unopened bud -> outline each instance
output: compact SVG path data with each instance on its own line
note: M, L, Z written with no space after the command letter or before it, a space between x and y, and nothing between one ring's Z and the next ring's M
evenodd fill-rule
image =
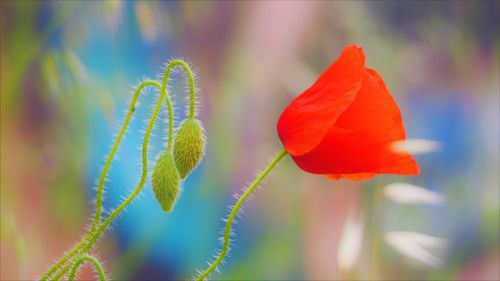
M171 154L165 150L159 157L155 165L152 176L152 185L153 191L157 199L161 206L164 211L169 212L172 210L178 195L180 187L180 177Z
M180 177L183 179L199 164L203 156L205 148L205 139L203 127L200 121L192 119L186 119L181 124L175 136L174 149L174 153L173 153L176 166L179 172Z

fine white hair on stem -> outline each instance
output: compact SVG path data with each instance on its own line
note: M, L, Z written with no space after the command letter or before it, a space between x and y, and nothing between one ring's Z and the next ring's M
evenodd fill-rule
M203 280L209 277L215 269L217 273L225 262L225 258L229 256L230 251L235 239L235 233L233 230L233 224L237 224L237 219L242 214L241 211L248 201L252 196L254 191L258 189L259 186L263 181L277 165L282 158L288 154L284 151L282 151L272 159L265 169L258 173L255 180L250 184L246 186L240 196L236 195L239 198L234 206L229 207L230 211L229 215L222 221L226 221L226 225L222 232L222 243L222 247L218 254L216 250L216 253L213 258L209 260L207 269L196 277L197 280Z
M101 174L95 185L97 186L95 199L90 202L96 208L92 215L93 221L86 226L86 233L78 244L68 251L62 258L55 262L53 266L48 269L46 274L41 277L41 279L46 279L54 277L63 277L67 269L67 262L73 261L76 255L81 255L90 251L100 240L106 232L111 230L117 221L116 219L123 215L122 211L127 211L129 203L133 203L137 195L142 196L142 189L148 176L148 171L147 167L152 164L150 159L142 159L141 165L142 175L139 183L127 198L121 196L121 202L115 209L107 210L103 207L105 186L111 182L108 176L113 160L119 159L120 147L120 142L124 139L128 132L128 127L134 118L134 113L139 105L138 100L139 91L145 89L153 87L157 88L160 87L160 83L143 77L133 89L133 93L129 98L129 103L128 110L124 111L125 116L120 126L115 126L113 135L115 140L110 149L110 154L102 160ZM149 128L149 121L145 124L148 129L148 133L159 133L161 126L157 124L158 118L165 114L162 106L156 101L153 112L157 113L157 105L160 110L161 114L153 116L154 120L150 120L153 124ZM150 150L151 144L148 143L145 148L143 144L142 149L146 149L145 154ZM169 124L170 129L174 127L174 124ZM157 98L163 97L160 93ZM107 218L104 221L102 214ZM92 259L94 264L99 263ZM171 104L167 102L167 108ZM174 112L166 112L170 115ZM191 73L189 69L187 73ZM143 129L143 133L147 132ZM65 268L61 268L64 264Z
M94 251L93 250L91 254L90 252L87 254L83 255L78 258L73 258L72 261L74 263L79 262L77 261L84 259L88 259L86 260L85 260L79 264L73 264L73 266L76 266L76 276L74 277L78 277L85 268L92 268L94 275L95 280L101 280L101 277L99 275L99 268L96 267L99 266L103 273L106 279L107 280L111 280L106 276L108 276L106 268L107 267L106 263L102 261L98 254L94 253ZM97 262L97 265L90 261L89 258L94 259L95 262ZM69 270L72 271L73 267Z
M198 80L197 69L194 68L192 63L186 60L179 56L180 57L173 57L162 67L162 71L158 75L158 81L163 81L166 70L170 63L177 60L181 61L186 63L192 75L194 85L193 89L195 94L194 103L194 113L196 117L199 106L199 94L200 90L197 85L198 85ZM172 97L172 91L171 89L172 85L171 81L172 79L172 75L179 75L179 72L182 77L184 93L182 93L187 99L185 109L186 115L188 115L191 101L190 98L190 86L188 74L184 72L183 66L177 65L171 69L170 77L168 77L167 86L169 93Z

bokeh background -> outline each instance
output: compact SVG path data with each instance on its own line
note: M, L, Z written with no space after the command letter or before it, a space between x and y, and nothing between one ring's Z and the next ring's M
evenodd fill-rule
M429 140L440 147L416 156L422 171L417 177L380 176L366 182L335 181L302 172L287 157L246 206L244 215L236 226L236 241L222 273L212 276L217 280L496 280L500 278L499 203L499 1L289 1L200 2L114 1L1 1L1 280L29 280L41 275L48 265L78 240L89 222L96 185L103 163L125 114L134 84L146 77L156 78L169 58L184 57L196 68L200 100L199 117L205 125L208 142L206 157L199 168L183 183L183 191L172 214L163 212L153 197L149 180L141 195L116 222L93 252L104 260L109 276L117 280L183 280L193 277L219 246L218 238L234 194L240 191L281 147L274 127L281 112L291 99L309 86L347 44L356 43L365 49L368 66L379 71L401 108L409 138ZM140 143L156 94L152 89L140 97L140 105L111 169L106 186L105 209L111 209L137 184L140 173ZM444 199L423 204L405 204L386 195L384 186L395 183L412 183ZM178 122L185 117L185 93L182 75L177 75L172 86ZM152 162L164 146L165 124L159 122L149 155ZM431 242L419 248L407 233L425 233ZM88 266L80 276L91 280L95 275ZM347 262L339 252L349 252Z

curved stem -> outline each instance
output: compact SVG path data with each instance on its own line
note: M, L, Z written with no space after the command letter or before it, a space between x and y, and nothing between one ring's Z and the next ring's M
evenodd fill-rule
M69 267L69 263L67 264L67 261L85 244L85 238L84 238L76 245L61 258L51 266L47 272L40 278L40 281L47 281L54 273L58 274L54 275L53 280L57 280L61 278L65 272L63 266L62 270L60 267L66 264L67 265L65 267ZM59 268L62 271L57 272Z
M190 90L190 99L189 118L194 120L195 114L195 87L194 76L188 64L182 60L177 59L171 61L167 66L161 86L157 81L151 80L147 80L138 85L134 93L125 121L121 128L101 173L96 196L96 209L94 219L91 228L84 238L65 255L54 264L41 278L41 280L46 280L59 270L56 280L62 277L70 267L70 263L61 268L74 255L79 252L85 252L89 250L97 240L105 229L114 219L138 194L144 185L147 177L147 146L154 122L158 114L164 96L168 110L168 122L169 120L167 152L171 152L173 147L173 107L166 88L170 75L172 69L177 66L182 67L188 78ZM102 212L102 201L105 178L118 147L134 112L136 103L140 92L147 86L153 86L160 89L160 96L149 123L144 139L142 152L143 164L143 169L140 182L136 187L133 193L124 201L100 224Z
M165 96L168 96L166 89L162 87L163 91L160 92L160 97L159 97L148 124L144 137L142 149L142 173L140 181L132 193L112 212L96 230L93 234L89 239L87 244L83 247L83 252L90 250L90 249L101 235L110 223L115 219L118 214L130 204L141 191L147 179L148 167L147 154L148 156L148 146L151 133L158 114L160 110L162 101Z
M249 196L262 181L270 172L277 164L287 153L286 151L281 151L261 173L259 173L256 179L250 185L245 191L232 208L228 218L226 222L223 239L223 247L220 253L215 261L209 265L210 266L197 277L197 281L205 280L212 271L216 269L219 264L223 261L229 250L229 245L230 237L232 229L232 225L237 214L243 203L247 200Z
M168 82L171 70L175 67L178 66L182 67L187 76L189 85L190 95L189 113L188 118L192 120L195 116L196 113L195 108L196 103L195 90L195 82L193 73L189 65L184 61L180 59L175 59L170 61L165 69L165 73L163 77L162 86L162 91L164 91Z
M107 174L120 143L127 128L130 122L132 116L135 111L136 105L139 95L144 87L149 86L153 86L159 88L161 88L160 84L156 81L152 80L146 80L139 84L135 91L131 102L124 122L118 134L110 152L108 156L100 176L96 197L96 209L93 223L91 229L91 231L95 230L101 219L102 209L102 202L104 185ZM173 114L169 107L170 115ZM170 136L169 139L170 142Z
M95 231L101 219L102 209L102 201L105 178L115 155L122 138L130 122L132 115L135 111L135 108L139 95L145 87L150 86L161 89L161 85L157 81L151 80L145 80L139 84L134 92L130 106L124 122L113 145L110 153L102 170L98 186L96 197L96 209L93 223L91 228L84 238L61 258L42 276L40 280L48 280L51 275L52 275L86 244L93 235L92 233ZM170 147L173 140L173 112L171 100L168 95L164 95L168 110L169 132L168 142Z
M89 255L84 255L80 257L79 258L79 259L75 261L69 276L68 281L72 281L75 279L78 268L85 262L89 262L93 264L96 270L99 275L101 281L106 281L106 277L102 266L98 260L94 257Z

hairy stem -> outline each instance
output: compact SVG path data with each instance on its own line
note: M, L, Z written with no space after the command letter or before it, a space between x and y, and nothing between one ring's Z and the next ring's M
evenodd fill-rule
M143 89L147 86L153 86L161 90L161 85L157 81L151 80L146 80L139 84L135 91L131 102L124 122L118 134L106 161L100 176L96 197L96 209L93 223L90 231L94 231L101 220L102 208L102 202L104 185L108 171L110 167L120 143L133 115L139 95ZM169 124L172 124L171 119L173 119L173 113L171 109L171 102L169 98L167 98L167 104L169 111ZM169 136L168 141L171 142L171 138Z
M182 67L188 77L190 92L190 97L189 118L194 120L196 103L195 96L195 85L193 72L187 63L178 59L170 61L166 68L164 77L161 86L157 81L151 80L144 81L138 85L134 93L127 115L109 154L101 173L96 196L96 209L94 219L90 229L83 239L54 264L40 279L46 281L54 275L52 279L57 280L64 276L74 262L69 262L72 257L78 253L83 254L90 250L95 243L109 225L118 215L122 211L130 204L141 191L147 179L147 150L150 137L154 123L161 107L162 100L165 98L168 111L168 136L167 151L171 152L173 148L173 108L170 97L167 92L167 85L172 69L178 66ZM139 95L143 88L148 86L152 86L160 89L160 95L149 122L144 138L142 150L142 159L143 165L141 178L139 183L131 194L101 223L103 194L105 179L113 159L134 112Z
M171 70L175 67L178 66L182 67L188 79L189 89L190 93L189 94L190 98L189 109L189 113L188 118L192 120L195 116L196 113L195 108L196 104L195 89L195 82L193 73L189 65L184 61L179 59L175 59L170 61L165 70L165 74L163 78L162 85L162 90L163 92L168 82Z
M226 223L224 231L223 242L223 247L220 253L215 261L208 266L197 278L198 281L205 280L212 271L215 270L224 259L228 252L229 248L230 237L232 229L232 225L237 214L239 210L244 203L255 189L285 155L287 155L287 151L281 151L256 178L245 191L232 208Z
M83 250L88 251L93 245L108 226L116 217L120 212L128 206L141 191L147 179L148 163L147 164L148 145L153 126L160 109L162 100L164 96L169 96L167 92L167 85L170 74L173 68L180 65L187 73L190 81L190 86L193 116L194 118L194 79L191 71L187 63L181 60L172 60L167 66L160 92L160 96L152 114L152 115L147 127L143 142L142 153L142 175L139 183L131 194L110 214L98 228L94 234L89 239L89 241ZM169 122L169 140L167 148L167 152L171 152L172 148L173 122ZM168 108L171 109L171 103Z
M118 215L122 211L130 204L140 192L145 184L147 178L148 170L148 149L149 141L152 131L155 122L159 113L161 106L163 98L168 95L165 87L162 86L161 92L148 124L144 137L143 141L142 150L142 172L140 180L138 184L132 193L112 212L96 230L93 234L89 239L88 243L83 247L83 252L89 251L104 231L109 225Z
M115 155L122 138L130 122L132 115L135 111L135 108L139 95L145 87L150 86L161 89L161 85L157 81L151 80L146 80L139 84L134 92L132 100L130 104L129 109L124 122L113 145L110 153L106 161L101 174L98 186L96 198L96 209L93 223L91 228L84 238L61 258L42 276L40 280L46 280L65 264L72 256L79 252L82 247L87 243L100 222L102 211L102 201L105 178ZM166 94L166 103L169 114L169 124L173 124L173 113L172 104L169 96ZM169 135L168 142L171 146L172 138L173 125L169 125Z
M73 266L69 276L68 281L73 281L75 278L79 267L85 262L89 262L93 264L98 274L101 281L105 281L107 280L102 266L98 260L94 257L89 255L83 255L76 260Z
M58 271L57 271L55 275L51 276L48 277L52 278L49 280L53 281L60 280L66 273L70 268L72 264L71 262L67 262L69 263L65 263L64 267L63 267Z
M69 263L67 263L72 256L78 252L81 247L85 244L85 238L84 238L76 245L70 250L66 253L66 255L61 258L51 266L47 272L40 278L40 281L47 281L54 274L53 280L57 280L59 279L64 275L65 271L63 273L64 268L69 266ZM61 268L63 265L68 265L62 268ZM60 275L61 273L62 271L62 275ZM60 270L59 272L57 271Z

